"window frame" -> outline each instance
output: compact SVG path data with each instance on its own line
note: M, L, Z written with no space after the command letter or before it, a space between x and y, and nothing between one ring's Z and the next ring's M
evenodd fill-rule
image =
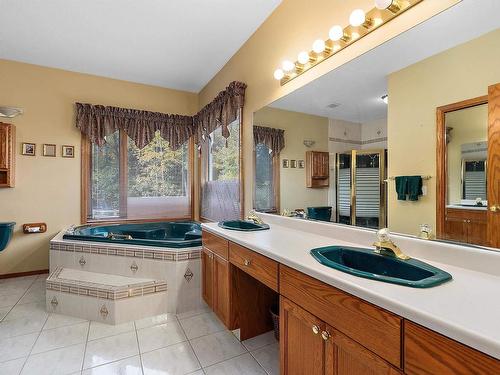
M272 155L272 165L273 199L276 206L261 212L270 213L280 213L280 170L281 164L280 159L280 155L273 152ZM256 188L255 183L255 172L254 174L253 199L253 206L255 209L255 192ZM254 171L256 170L256 152L254 147L253 155L253 159Z
M87 136L82 133L81 140L81 197L80 220L80 224L105 224L128 223L155 222L169 221L190 220L194 220L194 207L193 203L194 191L194 142L192 138L188 141L188 167L189 182L186 191L188 192L189 208L190 215L182 217L170 218L131 219L127 218L99 219L88 219L89 210L90 178L92 158L92 152L91 143ZM126 173L128 165L128 157L121 157L128 154L128 138L126 133L122 129L119 130L120 140L120 174L119 178L120 190L120 213L127 213L127 202L128 174Z
M239 183L240 215L240 219L244 219L245 209L245 202L244 169L243 146L243 141L244 137L243 130L244 129L243 122L243 112L241 108L238 113L239 143ZM203 164L202 149L197 154L197 174L198 180L197 193L199 198L197 203L198 211L198 219L202 222L211 222L213 221L202 216L202 186L207 180L208 176L204 176L202 162ZM210 142L207 142L200 147L208 147L209 152L210 154ZM207 154L207 164L210 163L210 158Z

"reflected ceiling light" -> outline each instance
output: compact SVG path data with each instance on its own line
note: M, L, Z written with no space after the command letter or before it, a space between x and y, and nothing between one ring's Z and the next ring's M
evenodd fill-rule
M310 57L308 53L305 51L303 51L298 54L298 62L303 65L309 62L310 61Z
M382 101L386 104L388 104L389 98L388 100L388 95L386 94L387 95L383 95L381 98Z
M365 12L361 9L355 9L351 14L349 18L349 22L351 26L356 27L361 26L366 21L366 17Z
M325 51L326 45L323 39L318 39L316 40L315 40L312 46L313 51L318 54L319 54Z
M291 72L295 68L295 64L289 60L284 60L282 64L282 67L283 71L287 72Z
M360 33L354 32L353 31L351 35L352 39L358 39L360 35L358 34Z
M3 118L13 118L19 115L23 114L23 109L14 107L4 106L0 106L0 117Z
M375 0L375 7L381 10L385 10L386 9L394 13L397 13L401 8L397 0Z
M274 78L277 80L281 80L285 75L282 69L279 69L275 70L274 74Z
M338 41L344 37L344 32L343 28L340 25L336 25L332 27L329 32L329 38L333 41Z

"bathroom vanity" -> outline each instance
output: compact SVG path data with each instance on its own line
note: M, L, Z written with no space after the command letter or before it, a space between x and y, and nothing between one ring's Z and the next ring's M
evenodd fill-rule
M453 275L453 280L433 288L421 289L389 284L357 277L321 265L309 253L311 248L335 244L345 246L367 247L374 240L375 232L338 225L307 222L303 220L263 215L265 221L271 226L270 230L258 232L241 232L226 230L214 224L203 224L203 298L229 329L239 329L240 340L247 339L273 329L268 311L279 298L281 374L500 374L500 331L497 317L500 310L500 305L487 296L497 288L500 278L489 269L481 270L480 254L463 253L464 259L457 260L457 246L395 236L394 241L412 257L420 258L442 268ZM500 262L498 254L486 254L482 261ZM466 260L470 268L462 268L457 262ZM439 256L432 258L435 247L441 247ZM476 285L474 298L469 292L472 285ZM456 247L450 255L450 246Z

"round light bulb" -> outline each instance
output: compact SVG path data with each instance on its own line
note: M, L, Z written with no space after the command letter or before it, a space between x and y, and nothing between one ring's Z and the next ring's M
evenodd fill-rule
M282 68L285 72L289 72L295 69L295 64L289 60L284 60L282 64Z
M357 27L361 25L365 22L366 18L365 12L361 9L355 9L351 14L349 18L350 25Z
M336 25L332 27L329 32L329 38L333 41L337 41L341 39L344 35L344 32L342 27L338 25Z
M314 42L312 46L313 51L318 54L323 52L325 49L325 44L324 40L320 39L319 39L315 41Z
M298 54L298 62L301 64L305 64L309 62L309 56L308 52L304 51L303 51Z
M386 9L392 5L393 1L394 0L375 0L375 5L378 9L382 10Z
M276 69L274 73L274 77L276 80L280 80L284 77L284 73L282 69Z

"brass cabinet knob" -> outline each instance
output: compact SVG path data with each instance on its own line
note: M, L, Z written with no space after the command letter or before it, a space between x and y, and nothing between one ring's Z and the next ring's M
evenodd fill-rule
M329 332L327 331L322 331L321 336L325 342L326 341L331 337L329 336L331 336Z
M312 330L314 334L318 334L320 332L320 328L316 325L313 325L312 328Z
M247 266L249 266L251 264L251 260L249 260L245 259L244 261L244 265Z

